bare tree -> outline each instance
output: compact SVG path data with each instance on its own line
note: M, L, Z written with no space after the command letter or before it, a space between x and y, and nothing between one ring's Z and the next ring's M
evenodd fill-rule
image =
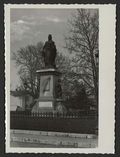
M15 62L17 67L19 67L19 69L18 73L20 77L21 83L20 87L17 88L19 89L28 91L30 95L34 98L38 97L39 96L39 92L40 86L38 79L37 80L36 70L43 68L44 66L42 54L43 44L41 43L36 44L38 45L29 45L24 48L20 48L20 50L15 53L13 53L13 59ZM57 52L56 62L56 66L58 70L62 73L61 79L62 91L63 98L67 98L70 97L75 94L76 90L74 87L74 83L76 79L77 81L77 76L75 76L71 70L71 60L66 56L65 56L61 53Z
M30 45L24 48L20 48L20 50L19 50L15 53L13 53L13 55L12 59L15 60L16 65L19 67L19 71L18 73L20 76L21 84L21 88L24 90L30 91L29 92L33 98L37 97L39 92L38 93L39 87L37 79L36 70L41 69L41 68L43 65L42 56L41 58L42 54L42 52L43 44L41 42L39 43L35 46L34 45Z
M98 19L98 10L96 9L78 9L77 12L77 14L74 14L71 20L69 20L70 28L71 26L69 34L66 38L66 48L70 51L68 52L74 53L74 56L72 60L72 69L75 74L84 80L85 83L88 88L94 91L94 96L95 94L96 101L98 101L98 65L96 62L96 56L98 56L98 24L99 26Z
M12 58L15 62L17 67L19 67L19 69L18 73L20 77L21 83L20 87L17 87L22 90L27 90L32 97L35 98L39 96L39 92L40 86L38 79L37 80L36 70L40 69L44 67L44 63L42 55L43 45L41 42L36 45L29 45L24 48L19 48L21 49L16 52L17 53L13 53L13 57ZM68 89L69 84L70 85L68 80L69 80L68 72L71 70L70 64L70 60L61 53L57 52L56 63L57 68L61 71L62 75L62 79L61 77L62 82L63 92L63 96L65 96L68 94L68 90L71 91L71 90ZM71 82L73 83L71 79L70 77ZM69 93L70 96L70 91Z

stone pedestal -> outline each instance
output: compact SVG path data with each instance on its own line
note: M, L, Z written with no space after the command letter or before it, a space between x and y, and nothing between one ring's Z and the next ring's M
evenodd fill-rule
M58 93L59 84L59 80L61 73L55 69L41 69L43 70L38 70L37 72L38 76L38 79L40 82L39 98L36 105L34 107L32 111L43 112L51 112L55 110L55 105L58 98L58 100L60 99L60 95Z

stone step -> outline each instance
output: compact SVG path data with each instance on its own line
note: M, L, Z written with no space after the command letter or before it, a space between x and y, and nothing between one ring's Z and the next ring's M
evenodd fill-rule
M32 134L31 130L30 133L24 131L25 133L22 132L21 134L20 129L18 133L18 130L14 132L14 130L12 130L11 133L11 143L14 142L23 143L27 145L29 143L33 144L37 144L38 146L42 144L47 146L47 145L51 145L51 147L63 147L80 148L93 148L97 147L97 137L91 138L82 138L82 135L81 137L77 137L76 139L76 137L64 136L55 136L48 134L50 135L44 133L44 135L38 134ZM48 133L47 131L46 133Z
M92 139L97 138L97 135L93 134L86 134L72 133L57 132L45 131L39 131L25 130L12 130L12 128L10 132L15 134L19 133L20 134L28 134L37 135L50 136L65 137L69 137L80 138L84 139L82 138L88 139Z

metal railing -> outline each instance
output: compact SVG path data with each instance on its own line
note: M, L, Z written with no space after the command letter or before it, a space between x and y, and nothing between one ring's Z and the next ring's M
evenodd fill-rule
M26 112L22 112L18 111L20 112L11 112L10 117L10 128L13 129L31 130L48 131L55 131L64 132L83 133L94 133L98 125L98 120L96 114L90 113L86 115L78 113L52 113L54 112L46 113L36 113Z

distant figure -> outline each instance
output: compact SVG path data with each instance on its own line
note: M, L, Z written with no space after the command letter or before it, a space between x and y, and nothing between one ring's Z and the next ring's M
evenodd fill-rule
M57 52L56 47L54 41L52 41L52 36L50 33L48 36L48 41L46 41L44 46L43 49L43 54L45 66L45 68L56 68L55 62L56 54L56 50Z

